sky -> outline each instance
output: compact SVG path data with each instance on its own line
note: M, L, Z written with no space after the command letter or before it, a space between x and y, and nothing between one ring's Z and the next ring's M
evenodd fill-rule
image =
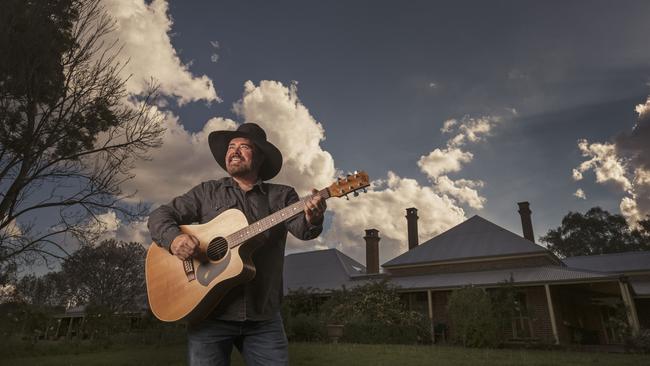
M203 181L225 176L208 151L207 136L213 130L234 129L243 122L258 122L284 154L284 167L274 182L292 185L302 194L329 186L337 176L356 170L367 171L373 182L369 193L347 200L330 198L324 233L318 239L303 243L290 237L287 253L334 247L365 264L364 229L374 228L380 231L380 263L384 262L407 250L405 208L418 207L420 243L477 214L521 236L517 202L530 201L536 238L555 228L569 211L584 212L595 205L625 216L632 225L650 212L650 23L649 1L258 1L182 1L104 0L104 5L116 22L116 31L109 36L123 44L122 59L129 61L124 71L129 93L140 94L151 76L159 83L162 96L157 110L165 116L166 131L162 148L150 152L151 160L138 162L124 191L138 191L134 198L158 207ZM112 210L103 215L110 236L149 243L145 222L125 223Z

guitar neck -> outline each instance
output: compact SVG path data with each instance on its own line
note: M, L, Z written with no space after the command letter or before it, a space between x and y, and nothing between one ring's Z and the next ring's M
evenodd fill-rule
M313 197L318 195L324 199L330 198L330 194L327 188L314 194L302 198L297 202L286 207L240 230L233 233L224 239L228 242L230 248L236 247L248 240L279 224L284 222L298 215L304 211L307 202Z

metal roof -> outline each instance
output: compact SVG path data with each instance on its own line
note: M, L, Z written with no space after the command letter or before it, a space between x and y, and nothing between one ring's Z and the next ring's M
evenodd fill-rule
M305 289L310 288L319 292L322 292L335 289L339 289L343 286L350 287L360 284L360 282L351 280L353 276L357 277L365 274L365 266L336 249L327 249L323 250L305 252L290 254L285 257L284 264L284 290L286 294L290 290Z
M650 296L650 281L643 281L631 280L630 283L634 291L637 296Z
M645 271L650 271L650 251L638 251L634 252L630 252L607 254L569 257L562 260L568 266L574 268L579 268L589 270L595 270L603 272L614 272L619 273Z
M545 266L541 267L535 267L467 272L433 274L414 276L394 277L390 279L390 282L404 289L419 289L456 288L471 285L485 286L496 285L512 279L515 284L546 283L561 282L586 281L616 279L614 276L607 274L573 269L557 266Z
M479 216L475 215L462 223L425 242L403 254L383 264L383 267L416 264L483 257L502 256L536 253L546 253L546 249Z

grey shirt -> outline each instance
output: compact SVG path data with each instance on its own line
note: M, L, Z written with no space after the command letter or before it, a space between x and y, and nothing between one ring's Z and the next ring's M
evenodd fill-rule
M201 183L183 195L175 198L169 203L161 206L149 215L148 226L153 240L167 249L175 237L182 233L178 226L183 224L206 223L227 209L236 208L242 211L251 224L299 200L296 190L288 186L259 182L249 192L244 192L231 177ZM255 251L252 258L256 268L255 278L251 281L233 288L219 304L210 316L218 319L239 321L248 320L269 320L280 310L283 293L283 262L287 231L291 232L297 239L308 240L317 237L322 231L322 225L312 225L305 220L304 212L297 216L263 233L265 244Z

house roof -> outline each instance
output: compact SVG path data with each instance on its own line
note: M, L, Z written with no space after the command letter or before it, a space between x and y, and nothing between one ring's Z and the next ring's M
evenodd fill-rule
M637 297L650 297L650 281L636 280L631 280L630 283Z
M650 271L650 251L638 251L634 252L630 252L607 254L569 257L562 260L568 267L590 270L595 270L603 272L613 272L620 273L644 271Z
M546 253L546 249L479 216L475 215L462 223L442 233L399 256L383 264L383 267L387 267L474 258L517 255L519 254Z
M558 266L543 266L541 267L530 267L522 268L467 272L432 274L414 276L394 277L390 279L391 283L405 289L435 289L456 288L470 285L485 286L496 285L512 279L515 284L550 283L574 282L601 280L613 279L612 275L608 274L567 268Z
M352 281L352 277L357 277L365 274L365 266L336 249L326 249L324 250L313 251L290 254L285 257L284 264L284 290L286 294L290 290L296 290L300 288L310 288L319 291L326 291L335 289L339 289L343 286L349 287L360 283Z

